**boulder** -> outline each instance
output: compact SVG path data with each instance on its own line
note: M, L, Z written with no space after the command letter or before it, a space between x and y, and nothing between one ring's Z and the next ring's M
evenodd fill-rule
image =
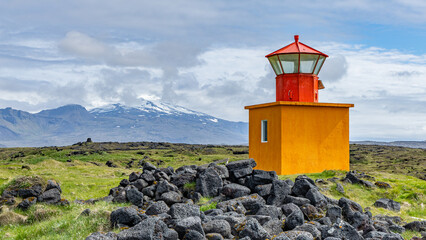
M250 189L244 186L238 184L232 183L224 186L221 193L230 198L236 198L249 195L251 191Z
M287 195L291 194L291 188L287 183L286 181L282 180L273 180L271 188L270 195L267 200L267 203L271 205L281 206L283 202Z
M339 219L342 219L342 210L339 206L331 205L333 206L329 206L326 213L326 216L329 217L330 221L334 223Z
M171 206L169 213L173 219L182 219L190 217L200 217L200 207L194 204L180 203L176 203Z
M267 184L263 185L259 185L254 188L254 192L259 194L259 195L263 197L267 196L271 194L272 184Z
M135 186L139 191L141 191L146 187L149 185L145 180L142 179L138 179L133 182L131 182L131 185Z
M58 189L61 194L62 192L61 188L59 184L60 183L58 183L54 180L48 180L47 183L45 190L46 191L47 191L51 189L56 188Z
M304 223L306 224L303 224L294 228L294 231L301 231L308 232L312 235L313 239L321 239L321 233L314 225L309 223Z
M207 168L205 171L201 172L196 180L196 191L200 193L201 195L206 196L213 197L218 195L223 186L223 182L221 178L218 173L213 169L215 168Z
M247 237L252 240L261 240L270 239L271 237L269 233L264 229L256 219L252 218L250 218L243 222L241 227L242 229L239 233L239 237L240 239L246 237Z
M146 171L153 171L157 169L153 164L147 161L144 161L142 165L143 170L144 174Z
M281 208L274 206L268 205L264 205L257 211L256 215L264 215L269 216L273 219L278 219L278 220L282 218L283 217L283 213Z
M170 206L176 203L178 203L182 201L181 193L180 195L179 193L172 191L168 192L166 192L161 195L160 199L164 201L166 204Z
M143 195L138 189L134 188L130 188L126 190L126 196L128 201L132 203L132 204L136 206L141 207L143 206Z
M312 202L308 199L303 197L295 197L290 195L286 195L283 201L284 204L291 203L293 203L298 206L302 206L306 204L310 204Z
M224 238L230 238L232 237L231 232L231 228L229 224L226 220L211 220L213 221L208 221L202 224L203 228L203 229L206 234L209 233L217 233L221 234Z
M30 197L25 199L20 203L18 204L17 208L18 208L24 211L28 210L29 208L37 202L37 198L35 197Z
M345 194L345 192L344 188L340 183L336 183L336 190L342 194Z
M183 239L184 240L205 240L204 236L200 232L193 230L189 230L185 235Z
M187 217L189 218L184 218L178 221L176 221L174 230L175 229L178 233L180 238L183 238L187 232L188 231L192 230L195 231L199 233L203 236L205 236L205 234L201 224L201 219L198 217Z
M252 182L253 184L252 189L253 189L258 185L270 184L271 183L275 180L277 180L277 175L275 171L254 170L253 170L252 175Z
M85 240L117 240L117 234L113 232L103 233L105 232L95 232L88 236Z
M404 228L408 230L417 231L419 232L426 231L426 221L414 221L409 223L405 225L404 224Z
M136 209L129 207L124 207L116 210L111 213L110 218L111 226L114 227L119 227L122 225L132 227L139 223L142 220L140 215Z
M119 184L121 187L127 187L130 183L131 182L127 179L122 179Z
M314 188L311 188L306 194L306 198L310 200L311 204L315 205L316 206L322 206L326 205L327 202L323 194L320 193L318 189Z
M167 213L169 211L169 207L167 205L164 201L158 201L154 203L153 203L147 208L145 213L148 215L158 215L163 213Z
M253 166L254 168L256 166L256 162L252 159L249 159L245 160L241 160L232 162L227 164L226 166L229 172L231 178L236 179L244 177L251 174L253 171Z
M304 231L292 230L293 231L289 231L283 232L284 233L282 234L290 239L301 240L314 240L313 235L308 232Z
M53 188L44 192L38 197L37 201L42 202L48 203L49 204L54 204L60 202L61 198L61 194L59 190L57 188Z
M378 181L374 183L374 185L380 188L385 188L383 189L391 188L391 185L390 184L385 182Z
M304 222L304 217L302 211L300 209L293 211L291 214L286 217L286 220L284 229L287 230L292 230L298 226L302 225Z
M375 207L378 207L387 209L395 211L400 211L400 203L392 200L390 199L384 198L380 198L382 199L378 199L374 204Z
M281 206L282 211L285 216L289 216L292 213L296 211L301 211L301 210L298 206L293 203L288 203Z
M229 172L226 166L222 165L218 165L214 163L210 163L208 166L208 168L213 168L219 175L222 179L230 178L229 177Z
M167 234L170 230L164 222L160 219L156 217L148 217L140 222L132 228L126 229L122 231L117 234L117 240L147 240L164 239L164 235L171 235ZM176 239L178 238L173 238Z

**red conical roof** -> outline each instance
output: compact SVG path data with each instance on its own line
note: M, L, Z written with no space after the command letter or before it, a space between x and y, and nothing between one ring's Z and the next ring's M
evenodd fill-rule
M274 55L285 54L303 53L310 54L317 54L327 57L329 56L325 54L300 42L298 41L300 36L296 35L294 36L295 40L296 41L284 47L265 56L266 58L270 57Z

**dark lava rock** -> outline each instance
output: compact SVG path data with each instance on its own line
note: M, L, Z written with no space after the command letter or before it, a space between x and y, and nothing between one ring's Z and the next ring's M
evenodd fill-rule
M314 240L313 236L309 232L296 230L291 230L293 231L287 231L282 234L290 239L301 240Z
M84 210L80 213L80 216L89 216L91 214L91 210L88 208Z
M42 188L42 186L38 184L37 184L28 188L20 189L17 190L17 194L13 196L17 196L23 198L33 197L37 197L41 195L43 191ZM60 194L59 190L58 191Z
M145 172L145 171L141 174L140 178L144 180L148 183L151 184L156 180L153 174L149 172Z
M344 188L340 183L336 183L336 190L341 193L344 194L345 192Z
M163 213L167 213L169 211L169 207L167 205L164 201L158 201L154 203L153 203L147 208L145 213L148 215L158 215Z
M267 184L263 185L259 185L255 187L254 192L259 194L260 196L264 197L270 195L271 193L272 184Z
M117 240L117 234L113 232L104 233L102 232L97 232L93 233L84 240Z
M310 204L311 203L309 199L301 197L296 197L288 195L284 197L283 203L293 203L297 205L298 206L302 206L306 204Z
M111 161L107 161L105 165L107 165L109 167L117 168L117 165L115 164Z
M146 187L149 185L145 180L142 179L138 179L133 182L131 182L131 185L135 186L139 191L141 191Z
M287 183L286 181L282 180L273 180L271 189L271 193L267 200L267 203L271 205L281 206L283 202L287 195L289 195L291 192L291 188Z
M184 240L205 240L204 236L200 232L193 230L189 230L185 235L183 239Z
M292 193L296 196L301 197L305 197L307 192L311 189L315 189L317 188L314 183L310 178L309 180L306 178L299 178L301 179L296 179L296 180L293 187L292 188ZM312 181L309 181L310 180Z
M204 196L208 196L212 197L217 196L220 190L223 186L223 184L222 180L217 172L212 168L207 168L205 171L201 172L196 180L196 191L200 193L200 194Z
M203 223L203 229L205 233L217 233L221 234L224 238L231 238L231 228L229 223L225 220L214 220L210 221Z
M168 205L170 206L176 203L178 203L182 201L181 195L179 193L172 191L168 192L166 192L161 195L160 199L164 201Z
M264 215L269 216L273 219L281 219L283 215L282 209L278 207L269 205L264 205L257 211L256 215Z
M29 208L37 202L37 198L35 197L30 197L25 199L20 203L18 204L17 208L22 209L24 211L28 210Z
M261 226L268 232L268 233L272 235L276 235L280 234L283 230L283 227L284 221L280 220L273 219L269 221L268 221Z
M146 171L150 171L158 169L152 164L146 161L144 161L142 165L143 170L144 172Z
M166 235L170 235L169 231L172 231L171 234L173 235L173 230L169 229L163 221L156 217L150 217L140 222L132 228L126 229L117 234L118 240L146 240L165 239L164 236ZM177 233L174 238L170 239L177 239Z
M135 226L137 224L142 220L138 212L138 211L133 208L129 207L124 207L116 210L111 213L110 217L111 225L112 227L116 227L120 225L125 225L131 227Z
M129 188L126 192L126 196L128 201L132 203L132 204L136 206L141 207L143 206L143 195L138 189L134 188Z
M46 185L45 191L47 191L51 189L56 188L58 189L61 194L62 192L61 188L59 184L60 183L55 182L57 181L52 180L48 180L47 183L47 187Z
M314 188L312 189L310 189L306 194L306 198L310 200L312 205L318 206L322 206L326 205L326 201L327 202L324 196L320 193L318 189Z
M281 206L282 211L285 216L288 216L295 211L301 211L299 207L293 203L288 203Z
M122 179L120 182L120 186L125 187L129 185L130 183L128 179Z
M355 212L362 212L362 206L357 203L346 198L342 197L343 198L339 199L338 204L342 209L342 215L347 219L351 217L354 213Z
M285 228L287 230L292 230L296 227L301 225L304 223L304 219L303 212L299 209L294 211L291 214L286 217Z
M235 179L241 178L251 174L253 171L253 167L257 166L256 165L256 162L252 159L248 159L246 160L241 160L232 162L227 164L226 166L229 172L230 176L231 177Z
M303 231L308 232L312 235L314 239L321 239L321 233L313 224L305 223L305 224L298 226L293 230L298 231Z
M201 219L198 217L189 217L180 220L176 222L175 227L175 229L178 233L180 238L183 238L187 232L187 231L192 230L202 234L203 237L205 234L201 224Z
M374 206L391 210L396 211L400 211L400 203L392 200L390 199L382 198L378 200L374 203Z
M138 180L141 174L138 172L132 172L129 176L129 180L130 182L134 182L134 181Z
M336 223L337 219L342 219L342 209L338 206L331 206L327 208L326 216L332 221L330 222Z
M218 165L214 163L210 163L208 166L209 168L213 168L219 175L222 179L229 178L229 172L226 166L222 165Z
M275 171L254 170L253 170L252 175L252 183L255 185L251 188L255 189L253 188L258 185L262 185L271 183L275 180L277 180L277 175Z
M374 183L376 184L375 185L380 188L383 188L388 189L386 188L391 188L391 185L390 184L385 182L378 181Z
M60 202L61 198L61 194L59 190L57 188L53 188L49 190L44 192L39 196L37 200L40 202L44 202L50 204L54 204Z
M271 237L269 233L264 229L256 219L252 218L251 218L249 219L248 219L243 223L241 227L243 228L239 233L239 235L240 239L245 237L249 237L249 239L254 240L261 240L270 239Z
M232 183L224 186L221 193L230 198L236 198L249 195L251 191L250 189L244 186L238 184Z
M426 221L414 221L409 223L405 225L404 224L404 228L410 230L421 232L422 231L426 231Z
M172 218L177 219L182 219L190 217L200 217L200 207L194 204L179 203L175 203L177 204L172 205L169 212Z
M404 240L404 239L401 235L394 233L388 233L384 235L382 239L383 240Z

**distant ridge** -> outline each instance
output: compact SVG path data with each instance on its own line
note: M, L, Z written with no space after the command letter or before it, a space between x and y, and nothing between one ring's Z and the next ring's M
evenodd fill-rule
M0 109L0 146L17 147L62 146L84 141L89 137L98 142L115 141L121 142L144 141L182 143L217 144L248 144L248 124L244 122L234 122L214 117L210 115L167 103L142 100L140 105L133 107L126 106L119 103L93 109L89 111L82 106L73 104L47 110L34 114L10 108Z
M350 143L354 144L369 145L376 145L395 146L406 147L413 148L417 148L426 149L426 140L424 141L399 141L387 142L369 141L351 141Z

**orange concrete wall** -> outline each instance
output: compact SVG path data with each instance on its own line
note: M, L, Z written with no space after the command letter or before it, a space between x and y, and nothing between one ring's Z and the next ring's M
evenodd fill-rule
M273 170L280 174L289 174L312 173L321 172L325 170L349 170L349 108L354 105L347 104L308 103L294 102L276 102L274 103L257 105L245 107L249 110L249 156L255 160L258 164L257 169L268 170ZM268 143L261 143L261 120L268 120Z
M249 111L249 157L255 159L257 164L256 169L259 169L279 172L281 168L281 115L280 106L254 109ZM268 142L261 142L261 120L268 120Z
M314 173L326 170L349 170L349 108L294 106L282 106L281 108L283 125L282 130L282 157L281 174Z

